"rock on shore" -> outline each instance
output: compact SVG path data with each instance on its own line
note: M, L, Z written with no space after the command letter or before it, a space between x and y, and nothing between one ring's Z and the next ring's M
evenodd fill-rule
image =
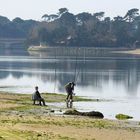
M102 118L100 119L104 118L104 115L100 112L96 111L84 112L80 112L76 110L68 110L63 113L66 115L75 115L86 116L98 118Z

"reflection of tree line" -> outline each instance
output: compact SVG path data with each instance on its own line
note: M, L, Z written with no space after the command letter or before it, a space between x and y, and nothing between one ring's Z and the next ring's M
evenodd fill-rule
M40 56L40 55L44 57L49 57L58 56L56 57L69 56L69 57L76 56L81 57L86 56L91 57L95 56L93 57L98 56L105 56L109 51L122 50L128 50L126 49L122 48L124 49L118 48L120 49L107 48L109 49L105 48L107 49L99 48L83 47L48 47L46 48L40 48L40 51L42 52L39 52L29 51L30 55Z
M140 64L139 66L140 61L138 60L104 60L100 60L86 61L86 59L84 63L84 61L78 61L77 68L77 74L79 71L79 75L77 79L77 85L80 86L84 87L88 86L92 86L96 88L103 88L104 83L108 83L111 79L115 84L120 85L118 84L124 85L127 91L131 94L131 92L136 92L139 84L140 79L139 74ZM18 79L24 77L25 75L31 77L35 76L36 77L43 81L44 83L49 82L53 82L56 80L58 84L57 85L59 90L62 91L64 90L64 86L67 82L72 81L74 80L75 74L75 61L71 61L68 59L64 59L66 60L56 60L48 62L43 62L25 63L16 63L12 62L1 64L0 68L2 69L3 67L12 71L6 71L8 72L2 71L0 73L0 78L3 79L11 75L15 78ZM28 67L29 71L25 72L21 70ZM33 68L36 72L32 73L29 68ZM12 70L17 69L19 68L19 72L13 71ZM37 71L42 70L43 70L43 73Z
M90 47L64 47L60 46L62 47L56 47L53 46L49 47L39 48L39 51L29 51L29 53L31 56L35 56L40 57L40 56L46 58L53 58L57 57L57 58L61 57L65 57L70 58L77 56L82 58L85 57L100 57L109 56L107 55L111 56L115 56L117 54L113 54L112 51L126 51L129 49L127 48L106 48Z

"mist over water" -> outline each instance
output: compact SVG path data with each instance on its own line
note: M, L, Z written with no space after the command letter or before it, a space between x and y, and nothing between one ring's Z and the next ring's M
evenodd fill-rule
M114 119L114 116L118 113L125 113L134 117L134 120L140 120L139 108L140 104L140 57L131 55L130 56L126 55L125 56L112 54L105 55L101 55L90 57L86 56L82 56L78 58L74 57L51 56L38 53L31 54L25 50L20 49L18 50L11 50L7 49L0 52L0 91L6 91L20 93L27 93L31 94L34 92L34 88L37 84L39 87L39 92L49 92L64 93L65 95L64 85L68 82L76 80L76 86L75 91L76 95L81 96L98 99L102 99L106 101L100 102L80 102L78 103L74 102L73 106L80 110L88 111L89 110L97 110L103 112L106 118ZM66 105L63 103L59 105Z

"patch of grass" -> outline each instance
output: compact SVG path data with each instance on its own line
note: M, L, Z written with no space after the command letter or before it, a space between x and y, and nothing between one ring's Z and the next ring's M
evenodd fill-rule
M0 135L0 140L5 140L2 135L1 137Z
M96 120L88 118L88 119L86 118L84 119L61 117L58 119L57 119L54 117L38 116L31 115L25 116L20 117L19 115L14 115L9 117L7 116L2 115L0 118L0 125L6 125L11 124L9 125L21 124L36 125L40 125L45 126L45 125L49 126L47 125L59 126L63 127L64 126L71 126L79 128L87 127L91 128L95 127L100 128L108 128L113 126L113 124L107 121L103 120Z
M99 99L90 99L81 97L75 96L74 101L86 101L84 102L93 101L99 101Z
M122 114L117 114L115 117L120 120L131 119L134 117L128 115Z
M16 111L25 111L33 109L40 109L40 107L44 108L44 106L40 106L30 105L23 105L13 108L12 109ZM45 108L47 108L46 105Z
M8 110L13 109L17 110L18 108L18 110L22 108L22 109L26 109L25 110L29 108L29 109L33 107L31 106L33 102L31 98L33 96L30 94L21 94L5 93L0 93L0 100L4 103L2 104L6 104L10 103L11 105L11 107L7 108ZM65 102L66 97L67 96L63 94L49 93L42 93L41 95L45 100L47 102ZM74 101L100 101L97 99L89 99L81 97L75 96L74 97ZM19 107L12 107L12 103L13 105L14 106L15 104L19 106ZM1 110L3 110L3 108L0 109ZM5 111L5 108L4 109Z
M42 133L31 131L14 130L12 129L10 130L2 130L0 131L0 135L2 135L0 138L0 140L10 140L8 139L13 140L24 140L22 139L26 140L24 139L29 140L45 140L50 139L48 140L53 140L55 136L54 134L48 132L46 133Z
M72 137L58 135L58 139L61 140L77 140L74 138L70 138Z
M48 102L64 102L66 98L66 95L62 94L50 93L43 93L42 95L46 100ZM77 96L73 96L74 100L74 101L78 102L76 101L99 101L99 99L90 99L82 97Z
M78 128L88 127L91 128L97 127L98 128L109 128L113 126L113 124L107 121L103 120L91 120L93 119L89 120L85 120L87 119L82 120L76 119L70 119L72 120L68 119L64 119L65 124L64 122L65 125L74 126Z

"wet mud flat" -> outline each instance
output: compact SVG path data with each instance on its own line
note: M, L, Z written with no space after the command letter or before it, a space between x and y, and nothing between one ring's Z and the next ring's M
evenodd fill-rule
M64 115L63 112L68 109L65 107L60 108L51 104L57 101L63 102L65 98L65 95L47 94L43 94L43 97L45 97L47 106L32 105L31 95L27 94L20 94L0 93L0 139L5 140L16 140L14 139L23 140L31 140L29 139L38 140L47 140L45 139L54 140L78 140L79 138L82 140L88 139L91 140L96 140L100 139L101 140L106 139L110 140L112 139L135 140L139 140L140 134L140 123L131 121L115 121L104 119L97 119L89 117L80 116L74 115ZM76 97L75 101L79 102L82 100L89 100L80 97Z

